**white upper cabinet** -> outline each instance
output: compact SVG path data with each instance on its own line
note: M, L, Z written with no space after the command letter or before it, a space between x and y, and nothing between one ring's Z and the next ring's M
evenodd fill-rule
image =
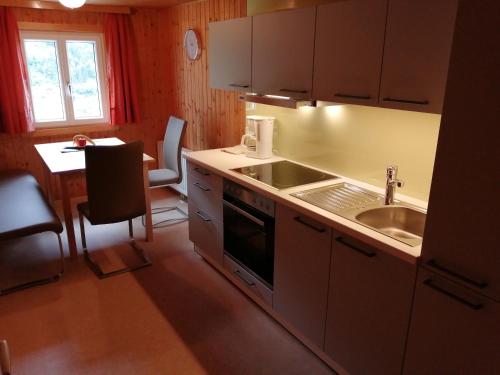
M252 92L285 96L296 98L311 98L313 67L315 21L316 7L308 7L253 16L252 85Z
M365 105L378 105L380 75L382 60L387 7L387 0L353 0L332 3L318 6L317 10L313 97L318 100Z
M242 91L247 92L251 90L251 65L252 17L246 17L213 23L209 23L209 71L210 87L231 90Z
M390 0L389 2L380 94L380 105L384 107L434 113L441 113L442 109L454 29L457 4L457 0Z

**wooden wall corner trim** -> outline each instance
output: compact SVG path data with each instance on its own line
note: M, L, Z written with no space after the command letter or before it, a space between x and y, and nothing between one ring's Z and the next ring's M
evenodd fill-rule
M131 14L131 8L125 6L103 5L95 5L89 4L85 5L80 8L72 10L63 6L58 2L52 2L40 0L0 0L0 6L16 7L21 8L29 8L47 10L62 10L74 12L85 12L108 13Z

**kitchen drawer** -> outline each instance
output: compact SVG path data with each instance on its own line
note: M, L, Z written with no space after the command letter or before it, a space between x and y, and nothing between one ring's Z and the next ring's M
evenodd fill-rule
M239 280L242 281L238 284L241 286L247 291L256 296L268 305L272 307L273 303L273 292L269 289L260 281L232 259L232 258L224 254L223 259L223 267L227 270Z
M189 239L196 245L196 250L201 256L210 258L208 259L222 265L223 243L223 226L221 221L217 220L201 209L190 203L189 208Z
M204 185L209 187L215 191L220 191L222 195L222 179L219 175L215 174L208 170L192 162L188 162L188 180L192 176L204 184Z
M219 189L215 189L203 180L198 178L193 175L189 175L187 185L188 190L189 204L193 204L216 220L222 221L222 191Z

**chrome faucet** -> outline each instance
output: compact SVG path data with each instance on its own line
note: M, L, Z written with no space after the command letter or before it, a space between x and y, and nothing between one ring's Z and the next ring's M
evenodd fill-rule
M394 203L395 188L398 187L400 188L404 186L404 182L397 179L397 175L398 167L395 165L391 165L387 167L386 183L385 198L385 205L390 205Z

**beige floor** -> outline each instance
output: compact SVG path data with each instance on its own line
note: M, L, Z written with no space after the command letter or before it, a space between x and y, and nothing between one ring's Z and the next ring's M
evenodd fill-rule
M154 263L152 267L99 281L85 265L81 258L76 261L66 260L66 273L59 282L30 289L0 297L0 338L8 339L13 359L14 375L103 374L229 374L329 374L333 373L320 360L216 271L193 252L193 244L188 240L187 222L173 226L155 230L156 239L153 243L141 243ZM0 287L54 267L57 256L55 236L40 236L29 241L0 244ZM113 226L86 227L90 249L106 248L106 252L94 252L100 261L116 263L128 258L129 248L116 245L127 239L127 226L118 224ZM177 201L176 195L158 190L154 194L155 205ZM135 225L137 238L143 238L143 227L136 220Z

